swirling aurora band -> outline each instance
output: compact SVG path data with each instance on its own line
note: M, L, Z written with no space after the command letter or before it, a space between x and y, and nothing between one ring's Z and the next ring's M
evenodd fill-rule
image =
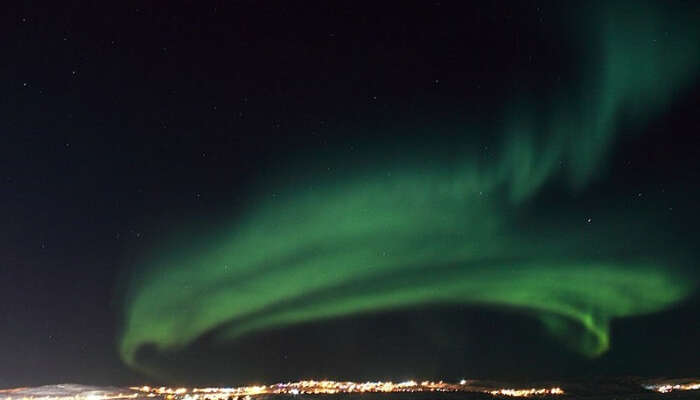
M537 223L524 227L517 220L518 210L534 198L546 183L566 177L570 187L580 190L601 168L622 116L640 121L671 102L671 97L696 76L700 43L696 29L678 18L663 18L661 11L636 5L599 13L585 35L594 45L582 52L591 66L581 79L587 94L565 98L548 112L545 123L534 124L535 116L519 110L512 112L498 156L485 163L468 151L451 164L437 159L429 166L403 164L390 174L355 172L350 161L342 179L267 188L283 194L273 200L257 200L241 218L192 244L188 237L172 242L170 250L146 260L129 288L120 348L124 361L139 368L136 352L142 345L151 344L161 351L177 351L205 333L220 329L220 337L232 340L250 332L324 318L425 304L483 304L522 308L539 317L551 332L587 356L598 356L610 347L609 320L659 311L680 302L694 290L694 283L663 260L643 254L622 259L614 255L630 243L619 240L638 228L626 219L594 233L583 233L580 226L563 226L551 233Z

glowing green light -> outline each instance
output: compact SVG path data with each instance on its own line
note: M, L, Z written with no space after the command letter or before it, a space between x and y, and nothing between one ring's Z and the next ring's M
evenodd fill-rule
M421 304L487 304L521 308L538 316L552 333L588 356L600 355L610 347L609 327L610 319L660 311L684 299L693 289L693 284L672 269L667 260L640 255L625 257L617 255L626 245L618 240L633 232L637 225L623 220L608 228L533 220L527 227L517 221L520 212L545 184L562 175L573 188L581 189L600 169L621 118L641 120L668 103L676 91L696 75L699 56L697 32L677 20L663 19L638 6L618 8L593 21L589 40L597 44L585 52L592 66L581 81L585 89L559 102L543 124L530 124L534 117L521 110L513 110L498 153L490 162L477 161L476 153L465 152L459 161L449 163L438 160L431 166L404 164L390 175L353 172L351 167L339 181L315 180L314 184L278 190L284 194L273 200L258 200L243 217L192 245L186 237L174 242L176 249L152 258L130 288L120 349L125 361L133 365L138 347L149 343L161 350L176 350L217 327L228 327L220 333L225 340L266 328L377 310L387 310Z

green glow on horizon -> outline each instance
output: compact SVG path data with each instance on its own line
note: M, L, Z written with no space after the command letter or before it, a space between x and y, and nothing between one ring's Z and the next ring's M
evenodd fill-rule
M350 160L346 177L333 182L319 179L312 185L297 185L278 198L258 201L243 217L207 237L195 240L197 247L185 238L170 244L176 249L151 258L130 287L120 348L124 361L138 367L135 355L140 346L150 343L162 351L176 351L204 334L222 326L221 340L230 340L255 331L326 318L427 304L481 304L520 308L536 315L553 334L587 356L598 356L610 347L610 320L664 310L681 301L694 290L694 284L673 268L671 261L653 257L622 257L616 254L626 246L619 239L634 233L637 225L624 219L610 228L561 224L553 227L535 219L529 227L518 223L516 217L548 182L564 178L570 187L580 190L601 171L621 120L635 119L636 123L661 110L697 73L699 54L697 31L679 21L659 18L654 11L636 6L602 14L588 33L594 45L584 52L592 65L570 93L564 93L548 114L544 129L530 122L536 117L520 109L510 110L501 148L491 162L477 161L476 155L467 152L457 163L435 162L433 166L404 165L390 174L353 173ZM582 230L597 229L592 236Z

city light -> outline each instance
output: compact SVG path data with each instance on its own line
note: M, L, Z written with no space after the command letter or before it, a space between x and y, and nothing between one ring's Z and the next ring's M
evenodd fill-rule
M534 388L528 389L501 389L490 391L489 393L495 396L499 396L526 397L535 396L556 395L560 395L565 393L560 387L555 387L553 388L544 388L538 389Z
M201 388L138 386L133 386L116 392L87 390L72 387L70 391L58 384L54 390L44 388L23 388L0 390L0 400L111 400L142 399L165 400L252 400L253 397L261 395L313 395L381 393L446 392L477 392L490 394L496 396L544 396L565 394L561 388L503 389L478 385L476 381L468 381L463 379L456 383L449 383L442 381L418 380L407 380L399 382L385 381L372 381L362 382L323 380L305 380L267 385L255 385L236 387L205 387Z
M501 398L506 397L543 398L567 395L576 397L576 393L566 393L564 389L557 385L519 388L497 383L463 379L455 383L427 380L407 380L399 382L385 381L371 381L361 382L312 379L266 385L254 385L234 387L202 387L198 388L154 386L134 386L127 388L106 388L67 384L31 388L25 387L9 389L0 389L0 400L148 400L254 400L266 395L318 395L341 394L386 393L446 392L482 393ZM678 391L700 390L700 381L694 378L637 383L644 388L662 394Z
M700 390L700 382L688 382L690 383L678 384L665 384L645 385L646 389L655 391L661 393L668 393L674 391Z
M129 388L146 396L157 397L166 396L166 400L236 400L247 399L252 396L276 394L303 395L353 393L399 393L422 392L482 392L497 396L508 396L519 397L560 395L565 393L560 387L544 388L512 389L508 388L498 389L469 385L467 380L463 379L457 383L447 383L443 381L434 381L426 380L419 382L415 380L409 380L396 383L391 381L361 382L325 380L306 380L268 385L261 385L225 388L194 388L188 393L185 389L161 388L153 388L146 386Z

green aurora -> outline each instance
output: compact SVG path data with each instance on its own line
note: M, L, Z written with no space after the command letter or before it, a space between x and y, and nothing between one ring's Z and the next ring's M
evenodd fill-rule
M486 162L470 149L448 162L434 154L421 158L421 149L414 149L414 162L396 161L389 174L382 167L387 164L377 160L375 168L349 160L336 179L320 178L289 164L288 182L261 187L242 216L194 240L187 229L142 261L129 284L120 347L123 360L139 369L138 348L149 344L163 352L179 351L203 335L215 331L221 340L233 340L251 332L321 319L428 304L462 304L499 306L522 310L540 319L553 335L582 354L594 358L610 348L610 320L660 311L674 306L693 293L696 285L672 257L662 256L651 247L643 249L644 234L657 228L637 220L632 211L609 216L604 227L586 220L583 214L574 222L551 222L557 218L522 217L546 186L565 192L579 193L605 170L605 161L622 123L634 130L671 103L674 97L696 78L700 57L699 35L692 22L639 3L592 13L570 39L579 42L583 75L560 94L544 116L516 106L505 110L506 120L497 154Z

